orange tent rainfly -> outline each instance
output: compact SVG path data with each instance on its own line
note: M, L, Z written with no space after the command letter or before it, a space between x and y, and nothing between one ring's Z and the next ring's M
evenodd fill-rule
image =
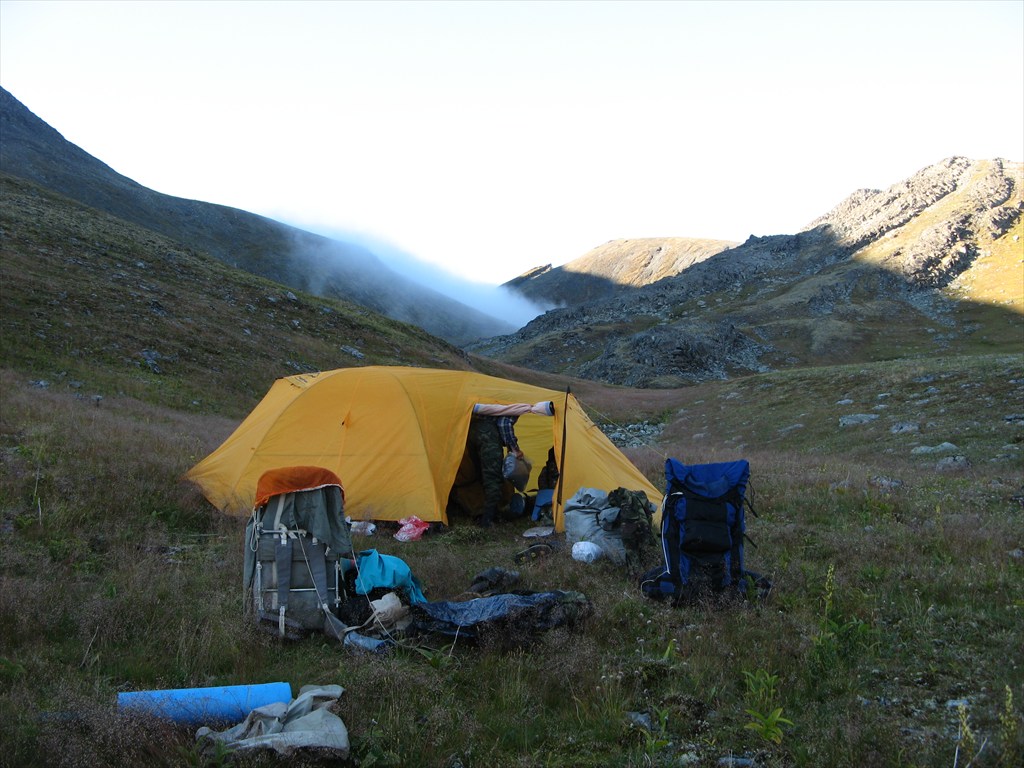
M542 408L528 409L517 420L516 431L520 446L533 463L532 488L550 447L562 464L562 502L583 486L609 491L619 487L643 491L656 506L662 493L596 428L573 395L475 373L406 367L368 366L280 378L232 435L218 448L187 473L213 505L231 515L248 515L256 502L257 484L265 470L298 466L323 468L344 482L345 512L354 520L397 520L414 515L423 520L447 523L446 506L463 456L474 405L530 404L551 401L554 415L541 415ZM553 512L557 530L562 530L562 510L557 497Z

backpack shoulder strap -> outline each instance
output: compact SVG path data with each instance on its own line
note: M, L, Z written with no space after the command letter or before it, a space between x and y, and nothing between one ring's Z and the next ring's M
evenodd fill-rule
M292 541L281 523L281 519L284 507L284 493L276 496L273 529L278 540L275 549L275 565L277 584L278 610L278 630L281 637L285 637L285 619L291 582L292 552Z

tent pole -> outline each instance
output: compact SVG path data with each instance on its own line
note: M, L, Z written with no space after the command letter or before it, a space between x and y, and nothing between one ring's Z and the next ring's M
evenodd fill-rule
M563 409L563 420L562 435L560 455L558 466L558 475L556 501L558 510L562 510L563 492L563 486L565 471L565 461L567 434L568 400L570 392L570 388L567 384L565 395Z

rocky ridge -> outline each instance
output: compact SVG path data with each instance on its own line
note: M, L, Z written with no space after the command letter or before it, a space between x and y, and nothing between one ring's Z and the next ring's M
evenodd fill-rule
M837 362L855 353L877 358L899 328L914 338L927 336L928 343L943 343L970 331L951 320L956 304L943 290L995 251L1018 264L1010 273L1024 276L1021 264L1022 164L951 157L885 190L859 190L797 234L749 238L745 243L692 262L678 273L639 287L621 286L608 296L549 311L515 333L473 345L472 350L510 362L628 386L672 386L793 364ZM1011 314L1019 324L1022 289L1010 286ZM561 274L572 274L577 266L570 262ZM565 297L579 295L573 288L565 288ZM935 324L948 327L942 334L934 332Z
M571 305L584 303L613 296L625 287L643 287L680 273L694 265L737 244L733 242L687 238L640 238L611 241L594 249L567 265L555 268L549 265L531 270L504 285L518 291L540 304Z

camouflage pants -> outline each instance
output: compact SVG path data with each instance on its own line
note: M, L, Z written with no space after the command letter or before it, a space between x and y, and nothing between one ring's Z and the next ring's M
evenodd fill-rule
M502 469L504 451L497 425L494 420L486 418L474 418L471 423L468 438L469 451L480 473L485 498L484 517L489 522L495 517L502 501L504 490L504 479Z
M626 568L632 574L639 574L650 566L658 549L652 526L652 510L645 494L640 491L632 491L622 488L618 488L608 494L609 505L618 507L620 511L618 519L621 524L622 539L626 552Z

